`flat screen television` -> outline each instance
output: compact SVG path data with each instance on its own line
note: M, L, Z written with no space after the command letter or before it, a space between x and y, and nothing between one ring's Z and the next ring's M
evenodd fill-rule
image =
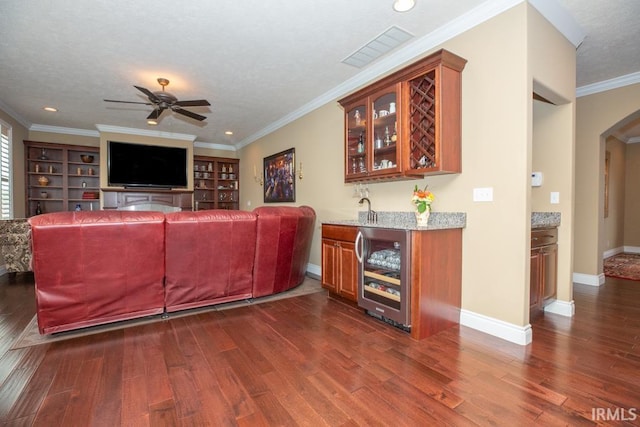
M108 141L108 185L113 186L137 187L178 188L187 188L187 148L129 143L113 141Z

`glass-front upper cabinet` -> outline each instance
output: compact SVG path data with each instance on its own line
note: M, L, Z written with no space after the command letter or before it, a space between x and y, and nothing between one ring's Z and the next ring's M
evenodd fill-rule
M461 73L465 66L466 60L452 53L442 49L340 100L345 112L345 144L346 148L345 163L345 182L384 181L418 179L426 175L461 173Z
M346 151L345 155L346 165L345 176L347 180L351 179L358 180L365 176L369 170L367 158L369 144L367 142L367 109L365 103L361 103L354 106L346 108L346 117L345 121L346 125Z
M370 98L372 114L372 164L372 169L375 173L380 174L396 173L399 169L400 156L398 140L399 136L398 131L398 119L399 113L397 109L398 93L399 85L395 85L390 88L373 94Z
M345 107L346 138L346 148L345 181L356 182L385 176L393 173L397 174L400 169L400 160L398 118L399 114L398 103L400 84L394 84L352 104Z

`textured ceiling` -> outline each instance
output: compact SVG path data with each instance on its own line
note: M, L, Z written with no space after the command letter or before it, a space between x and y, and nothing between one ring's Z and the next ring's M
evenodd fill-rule
M410 60L391 52L361 70L340 62L393 24L416 36L398 48L395 53L431 35L446 34L499 9L512 6L517 0L418 0L415 9L406 13L395 13L391 7L392 0L282 0L278 2L223 0L213 1L119 0L86 2L79 0L1 0L0 5L0 54L2 58L0 86L0 106L25 125L43 129L49 126L96 132L96 124L194 135L197 141L234 146L242 146L309 109L354 90L359 83L373 79L390 68L388 59ZM577 51L577 86L585 86L640 71L639 32L640 0L556 0L566 7L586 33L586 38ZM182 100L205 98L213 105L189 109L208 118L202 123L165 111L158 126L147 127L145 119L151 111L149 106L107 103L103 99L147 101L132 85L158 90L157 77L167 77L171 82L167 90ZM57 107L58 113L43 112L44 105ZM634 132L636 127L627 125L624 133ZM233 137L224 135L227 130L234 131Z

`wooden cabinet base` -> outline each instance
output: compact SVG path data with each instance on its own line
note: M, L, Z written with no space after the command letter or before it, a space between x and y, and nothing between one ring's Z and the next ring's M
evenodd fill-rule
M334 225L322 225L322 286L330 292L357 303L357 270L358 266L355 254L355 237L357 233L357 227Z
M422 339L459 324L461 301L462 257L462 229L447 229L416 232L412 232L412 248L411 263L412 267L411 312L411 336L415 339Z

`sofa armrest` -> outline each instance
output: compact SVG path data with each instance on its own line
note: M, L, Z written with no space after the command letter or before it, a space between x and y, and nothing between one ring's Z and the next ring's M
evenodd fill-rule
M254 267L253 291L254 297L258 297L285 291L301 284L304 280L309 259L316 216L314 210L308 206L295 207L289 206L261 206L252 211L257 215L257 229L256 252Z

